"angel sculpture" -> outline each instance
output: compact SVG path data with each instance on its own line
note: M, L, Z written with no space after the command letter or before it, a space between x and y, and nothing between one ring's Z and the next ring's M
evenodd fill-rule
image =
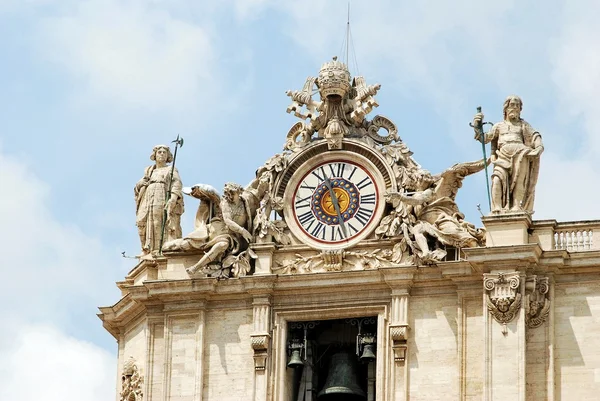
M168 242L163 247L163 251L179 251L200 250L206 252L197 263L186 269L189 274L194 274L201 269L209 276L220 278L226 278L230 276L237 277L247 274L250 269L250 258L256 256L247 246L254 239L249 230L252 221L247 203L242 196L244 190L240 185L233 183L227 183L224 188L224 194L222 199L216 190L209 185L198 184L191 188L185 188L184 193L195 197L201 201L196 214L195 227L194 231L181 239Z
M446 251L440 248L431 250L429 238L433 238L442 244L461 248L481 246L484 241L484 231L465 221L455 202L456 193L462 185L462 180L467 176L482 170L484 166L483 160L476 162L460 163L456 164L440 174L435 176L422 169L404 169L402 176L402 187L410 192L388 192L385 196L387 201L393 205L394 211L383 219L376 231L377 236L403 236L402 244L411 249L413 254L425 263L442 260L446 255ZM397 262L401 262L402 255L396 255Z

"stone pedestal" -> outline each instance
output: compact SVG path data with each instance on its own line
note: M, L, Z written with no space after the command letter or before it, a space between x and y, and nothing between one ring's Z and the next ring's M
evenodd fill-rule
M486 229L486 244L488 247L513 245L523 245L528 243L528 230L531 226L532 221L530 214L524 213L516 213L512 214L503 214L491 215L483 217L482 221Z

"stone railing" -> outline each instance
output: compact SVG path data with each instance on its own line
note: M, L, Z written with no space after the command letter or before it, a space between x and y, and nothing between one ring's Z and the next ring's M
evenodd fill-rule
M541 221L534 221L530 238L530 242L539 242L543 250L565 250L571 252L580 252L585 251L600 250L600 220L568 222L557 222L553 220L545 220Z
M582 251L594 249L593 236L593 229L581 229L583 230L571 231L555 231L554 236L554 249L563 249L569 251Z

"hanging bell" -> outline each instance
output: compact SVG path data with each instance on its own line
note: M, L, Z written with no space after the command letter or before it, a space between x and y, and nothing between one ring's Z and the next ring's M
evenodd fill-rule
M353 352L341 351L332 355L330 361L328 374L323 389L319 392L317 397L319 401L347 400L348 401L362 401L366 399L366 393L360 388L357 372L357 366L356 357Z
M293 349L291 354L290 359L287 365L287 367L291 368L295 368L303 366L304 364L301 358L301 348L297 348L299 349Z
M376 357L376 356L373 351L374 349L374 345L372 344L364 344L362 353L359 359L362 362L368 363L369 362L375 361Z

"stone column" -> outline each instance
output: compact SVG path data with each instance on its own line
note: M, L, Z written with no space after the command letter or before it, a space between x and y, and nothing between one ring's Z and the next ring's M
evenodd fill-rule
M408 347L409 317L409 297L417 267L404 267L400 268L379 269L391 290L391 297L389 325L389 338L388 345L391 349L388 350L392 355L388 369L389 374L387 383L388 390L386 399L400 401L409 399L409 371L407 362L409 353Z
M165 333L164 328L165 318L162 309L162 305L146 305L147 315L146 319L147 323L147 344L146 367L147 377L145 384L144 398L148 400L158 400L162 398L164 386L165 349L164 336Z
M268 362L271 345L271 296L267 294L254 295L253 304L253 331L251 335L251 345L254 351L254 395L253 400L258 401L266 401L268 396L268 379L269 375Z
M408 370L406 362L408 355L408 348L407 344L409 327L408 318L409 288L392 289L391 315L389 328L389 332L393 354L393 365L391 369L392 380L390 382L393 388L392 393L392 399L399 401L402 400L408 400L408 393L409 389L408 382Z
M484 350L484 401L512 400L519 401L525 401L526 393L526 329L524 305L525 291L525 274L517 271L493 271L484 275L484 292L483 296L484 310L485 343Z

